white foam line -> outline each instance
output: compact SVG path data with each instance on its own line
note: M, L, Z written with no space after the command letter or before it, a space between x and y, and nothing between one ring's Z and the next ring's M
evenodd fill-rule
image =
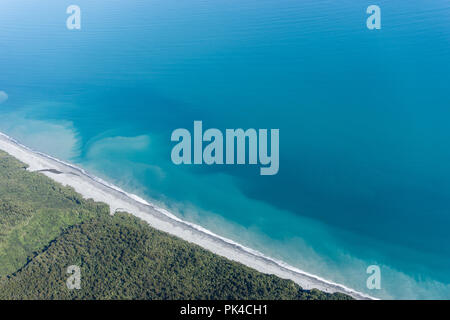
M368 295L309 273L267 256L256 250L244 246L234 241L216 234L198 225L182 220L172 213L149 202L134 194L127 192L116 186L88 173L83 169L74 165L30 148L5 134L0 132L0 148L29 166L28 170L33 171L48 169L54 169L64 174L57 174L50 172L42 172L47 176L58 182L72 187L86 198L91 198L95 200L107 203L113 213L119 210L129 212L147 222L153 227L199 245L217 254L238 262L242 263L263 273L274 274L282 278L291 279L305 289L315 288L329 293L338 292L347 294L357 299L376 299Z

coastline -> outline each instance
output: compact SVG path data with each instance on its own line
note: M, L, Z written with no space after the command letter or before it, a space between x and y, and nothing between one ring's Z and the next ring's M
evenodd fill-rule
M0 149L6 152L29 166L27 170L41 172L56 182L72 187L85 198L91 198L96 201L108 204L112 214L118 211L125 211L147 222L150 226L192 243L196 244L216 254L245 265L263 273L276 275L281 278L292 280L303 288L309 290L314 288L329 293L340 292L351 296L356 299L374 299L374 298L339 284L331 282L293 267L285 263L266 256L252 249L241 245L231 240L217 235L206 229L192 223L182 220L166 210L158 207L133 194L128 193L121 189L97 177L91 175L81 168L28 148L12 138L0 132Z

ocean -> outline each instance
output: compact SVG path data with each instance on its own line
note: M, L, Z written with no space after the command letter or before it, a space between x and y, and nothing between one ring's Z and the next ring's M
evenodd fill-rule
M69 30L66 25L68 3L54 0L36 1L0 1L0 93L0 130L31 148L73 163L96 175L168 210L177 216L305 271L379 298L410 299L450 299L450 140L450 2L445 0L379 1L375 3L359 0L193 0L73 1L81 10L81 30ZM261 176L257 165L175 165L171 159L171 133L178 128L193 130L193 121L202 121L204 128L280 129L280 167L277 175ZM381 30L368 30L366 8L374 3L381 8ZM381 289L369 289L367 267L377 265L381 273Z

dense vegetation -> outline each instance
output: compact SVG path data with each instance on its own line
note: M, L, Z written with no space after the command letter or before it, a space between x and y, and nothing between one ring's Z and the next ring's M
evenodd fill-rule
M305 291L291 281L281 279L275 276L262 274L245 266L218 256L197 246L154 229L138 219L124 212L110 217L108 206L85 200L72 189L58 184L41 174L27 172L24 165L0 151L0 299L345 299L349 297L341 294L330 295L317 290ZM71 264L81 267L81 289L69 290L66 284L68 278L67 269Z
M0 151L0 276L8 275L21 267L32 257L39 252L54 239L66 228L81 222L89 218L107 214L109 210L107 205L85 200L71 188L60 185L39 173L32 173L25 170L26 166L13 158Z

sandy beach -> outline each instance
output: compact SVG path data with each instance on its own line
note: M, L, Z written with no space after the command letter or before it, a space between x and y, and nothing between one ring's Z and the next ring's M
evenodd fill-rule
M86 198L91 198L96 201L103 202L110 206L112 215L118 211L126 211L147 222L150 226L200 246L214 253L240 263L264 273L273 274L285 279L291 279L305 289L315 288L330 293L339 292L347 294L357 299L372 299L371 297L341 285L326 280L265 256L259 252L243 246L231 240L219 236L197 225L184 221L167 211L154 205L107 182L88 173L82 169L39 152L34 151L0 132L0 149L28 165L28 170L33 172L37 171L41 172L55 181L72 187Z

